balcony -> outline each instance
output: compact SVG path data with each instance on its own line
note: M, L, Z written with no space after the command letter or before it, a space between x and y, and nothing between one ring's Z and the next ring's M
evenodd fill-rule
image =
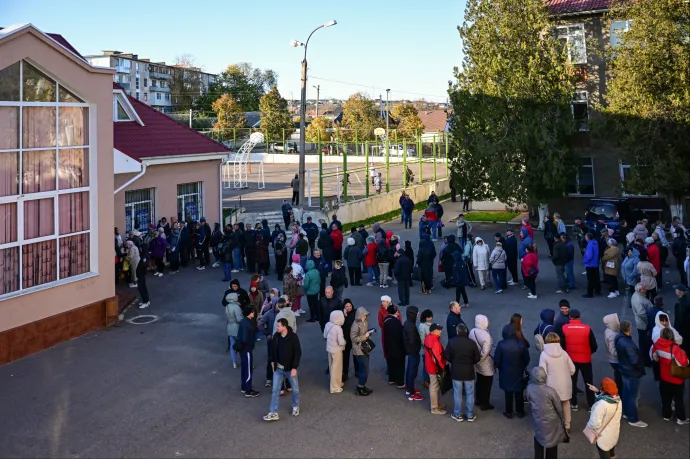
M117 82L115 83L122 87L125 91L129 91L130 87L130 82Z
M170 92L170 87L168 86L163 87L154 85L151 85L150 88L150 92Z
M126 66L118 65L115 67L117 73L121 73L130 74L131 68L130 66Z
M149 73L149 74L151 78L170 79L170 74L168 73L163 73L158 71L152 70Z

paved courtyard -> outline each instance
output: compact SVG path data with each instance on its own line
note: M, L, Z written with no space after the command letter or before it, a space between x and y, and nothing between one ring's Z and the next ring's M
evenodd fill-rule
M282 397L279 422L267 423L261 420L269 405L269 392L264 390L265 342L257 343L255 388L262 392L256 400L241 396L239 369L233 370L226 348L225 314L220 302L225 286L220 268L203 271L187 268L179 274L148 278L153 306L144 313L155 315L158 321L143 325L124 324L116 329L92 333L32 356L0 367L0 457L447 457L532 457L532 422L529 409L525 418L508 420L502 416L503 398L496 377L491 399L497 410L478 413L476 423L455 423L448 416L431 416L427 402L409 402L401 391L387 385L380 348L374 351L368 385L375 391L370 397L355 397L352 376L343 393L331 395L328 390L325 347L318 325L297 321L304 355L299 370L302 412L298 418L289 417L290 397ZM662 421L658 391L650 374L643 379L640 418L650 424L645 430L622 424L617 457L688 458L690 429ZM487 314L495 342L513 312L522 313L529 342L542 308L557 308L556 282L549 258L542 254L537 300L527 300L525 292L514 287L501 295L475 289L469 291L471 308L463 310L464 321L473 325L475 313ZM584 300L582 288L566 296L594 331L601 348L594 356L595 383L612 373L605 359L602 316L617 311L624 319L633 320L623 298ZM583 409L573 415L573 441L559 448L560 458L597 458L596 452L581 433L589 414ZM447 305L455 293L437 287L431 296L420 296L418 282L412 290L412 305L433 309L437 321L445 324ZM388 293L397 301L394 288L349 287L344 295L375 314L380 294ZM492 242L494 232L504 230L506 225L475 225L475 233ZM394 222L384 226L413 241L416 253L417 233ZM671 307L674 302L670 287L662 292ZM240 272L239 280L246 287L249 275ZM127 318L137 316L141 311L129 308ZM444 395L443 403L452 406L451 393ZM446 212L449 216L457 209L448 202ZM531 368L539 359L533 347ZM270 286L278 285L274 274L270 275ZM675 270L665 278L676 278Z

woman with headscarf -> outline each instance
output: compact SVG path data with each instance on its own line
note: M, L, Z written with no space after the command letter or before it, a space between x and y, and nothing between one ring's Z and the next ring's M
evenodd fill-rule
M238 357L237 353L234 349L234 345L237 339L239 328L239 324L244 317L238 301L238 294L234 292L227 294L224 299L226 303L225 310L227 323L228 345L228 352L230 352L233 365L235 369L238 367Z
M274 248L276 268L277 276L279 281L283 281L283 275L287 262L287 254L288 250L285 244L285 235L283 231L277 234L275 241Z
M139 264L140 260L140 254L138 249L132 240L128 240L125 244L127 249L125 257L129 265L129 269L131 277L131 281L129 285L132 288L137 287L137 268Z
M619 392L616 384L611 378L604 378L601 383L601 391L597 390L594 392L599 392L596 398L596 403L592 406L586 430L593 432L596 439L595 443L600 459L611 459L616 457L615 448L619 439L621 418L622 414L621 399L618 394Z
M479 314L475 317L475 327L470 331L469 338L476 343L480 351L480 361L475 365L476 375L476 404L480 410L485 411L495 409L490 403L491 389L495 372L494 361L492 354L494 345L489 330L489 320L485 315Z
M605 281L608 285L610 294L609 292L608 298L615 298L619 296L618 285L618 276L620 272L621 265L620 260L620 253L615 239L611 238L607 241L607 246L602 257L602 262L604 269L604 275Z

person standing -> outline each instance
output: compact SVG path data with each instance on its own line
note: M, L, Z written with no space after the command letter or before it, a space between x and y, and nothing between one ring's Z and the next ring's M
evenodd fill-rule
M170 274L175 274L179 272L180 260L179 242L180 238L179 233L179 227L178 223L174 223L170 231L170 234L167 238L167 255L170 266ZM228 274L226 282L229 282L230 278Z
M409 195L405 194L404 198L401 205L403 217L403 222L406 229L412 229L412 214L414 210L414 202Z
M420 269L422 288L422 293L430 293L433 288L434 266L434 261L436 257L436 249L428 234L421 234L420 239L419 248L417 254L417 265L419 265Z
M398 283L397 288L400 301L400 306L408 306L410 302L410 283L409 281L411 277L413 268L412 265L412 260L407 257L404 249L400 248L397 251L395 255L396 259L393 274Z
M505 410L503 415L509 419L513 417L513 402L515 402L515 409L518 418L524 417L524 407L523 390L525 389L523 376L530 360L529 352L524 342L517 337L515 330L510 324L504 326L502 333L503 338L498 344L494 356L496 368L499 372L499 387L505 392Z
M614 379L618 387L623 387L622 377L619 368L618 357L615 345L615 338L620 332L620 321L617 313L615 313L604 316L603 321L606 327L604 334L607 355L607 359L614 372Z
M342 311L344 316L344 323L342 327L344 338L346 342L345 348L343 352L343 365L342 382L345 383L349 378L350 356L352 352L352 339L350 335L355 319L355 309L352 302L349 298L343 299L343 307ZM357 362L353 355L353 361L355 372L355 376L357 376Z
M429 207L425 210L424 214L429 225L431 233L431 241L437 241L437 231L439 219L436 211L433 205L429 203Z
M443 347L440 341L440 337L443 327L433 322L429 328L430 332L425 338L423 343L425 351L425 366L427 371L430 376L429 397L430 399L431 413L437 415L445 415L447 412L442 404L439 403L440 393L440 385L439 376L443 374L446 364Z
M330 393L333 394L343 392L343 386L342 378L343 370L343 353L347 344L345 340L342 327L345 321L344 313L340 310L336 310L331 312L329 320L324 329L323 335L326 340L326 348L328 356L328 364L330 379Z
M143 309L150 307L150 300L146 282L147 272L147 259L145 256L136 266L135 270L137 282L136 286L140 294L141 299L141 303L138 308ZM130 264L130 270L133 268ZM136 247L133 248L136 250Z
M252 274L256 272L256 232L252 228L251 224L247 224L245 229L242 233L243 242L243 246L245 251L246 261L246 269L247 273Z
M307 271L304 276L303 283L303 289L308 303L310 316L307 322L312 323L318 321L320 317L319 302L318 300L320 284L320 275L315 266L314 261L310 260L307 263Z
M522 260L521 266L524 282L529 291L527 298L532 299L537 299L538 297L536 293L536 279L539 273L538 262L538 257L535 251L534 245L530 244L526 246L526 252Z
M348 237L347 242L348 246L345 248L344 257L348 269L350 281L350 285L355 286L360 286L362 273L361 269L364 258L362 254L362 250L356 244L354 237Z
M479 349L480 359L475 366L476 374L476 388L475 392L476 396L475 401L480 410L484 411L493 410L494 406L490 404L490 395L495 371L494 364L494 359L492 355L493 349L493 340L489 332L489 321L487 317L479 313L475 318L475 328L469 333L469 338L474 341Z
M507 254L503 248L503 244L499 240L492 252L489 260L489 264L492 278L495 286L495 293L499 294L503 292L504 285L506 284L506 272Z
M601 295L601 285L598 271L599 263L599 248L598 244L591 233L587 233L585 237L586 243L586 248L583 257L583 264L586 270L587 282L587 293L582 297L589 298L593 298L594 294Z
M128 240L125 244L126 249L125 258L129 265L130 277L130 282L129 287L133 288L137 287L138 277L138 273L142 271L137 269L140 264L146 266L148 254L140 254L139 250L136 246L133 240ZM147 272L145 268L143 272Z
M568 256L565 244L558 235L556 235L552 244L552 261L555 268L556 275L558 286L557 294L570 293L565 275L565 267L568 261Z
M591 356L598 348L596 339L592 331L588 325L583 324L580 318L580 311L576 309L571 309L569 315L569 323L562 326L561 346L565 349L575 366L575 371L572 377L572 382L571 407L572 411L578 411L577 392L577 383L578 373L582 372L582 376L585 383L587 405L591 408L594 403L594 395L589 386L593 383L593 374L592 369Z
M383 330L382 336L386 336L383 342L383 348L385 353L388 372L388 383L391 385L395 384L399 390L405 388L405 355L406 355L403 337L403 328L399 310L395 305L391 304L387 307L388 316L384 319L382 330Z
M620 252L617 246L617 241L611 237L607 242L607 246L602 257L602 262L604 269L604 276L609 288L609 293L608 298L617 298L620 294L618 288L618 276L620 273Z
M457 332L457 327L462 324L462 325L466 325L461 317L461 308L460 304L456 301L449 302L449 311L446 322L447 332L449 340L455 337Z
M292 205L298 206L299 204L299 195L300 185L299 178L298 174L295 174L294 178L292 179L290 183L290 187L292 188ZM286 227L287 229L287 224Z
M281 318L276 321L277 331L271 340L273 345L272 351L271 361L273 369L273 379L271 401L268 414L262 418L266 421L274 421L279 420L278 410L282 381L287 378L290 384L292 396L292 416L298 416L300 413L299 402L300 404L299 388L297 371L301 357L301 349L300 342L298 337L289 326L286 318Z
M621 270L624 282L625 282L627 296L632 296L635 292L635 286L637 282L638 275L637 266L639 262L639 251L633 247L628 247L626 251L627 255L623 260L621 264Z
M342 264L342 260L334 260L333 264L333 268L331 276L330 285L334 290L334 296L338 301L342 301L344 289L348 287L347 275L344 268Z
M322 333L323 332L331 312L337 310L341 310L342 306L341 301L336 298L334 288L328 285L325 290L325 296L321 298L320 305L319 322Z
M227 324L228 344L228 351L230 352L234 370L238 367L238 363L237 358L238 354L235 348L235 344L238 340L239 326L244 318L241 307L238 302L238 293L230 293L226 295L225 299L227 303L225 308Z
M631 299L631 306L638 334L638 342L641 352L643 361L646 367L650 365L649 350L652 345L650 337L653 324L649 323L649 313L654 307L650 301L646 297L646 289L642 283L638 283L635 287L635 292Z
M659 388L662 406L662 416L665 421L670 421L672 417L672 401L675 405L675 415L677 424L682 426L690 423L686 416L684 401L684 388L685 380L677 377L673 376L671 371L672 361L677 365L681 367L687 367L690 363L687 355L680 346L676 345L674 341L675 337L672 329L668 328L661 329L660 336L652 348L652 356L655 361L659 362L660 372Z
M688 288L682 284L678 284L674 286L677 301L674 307L674 327L678 332L682 336L685 338L683 345L681 346L686 353L690 352L690 297L688 293Z
M638 419L638 404L641 378L645 375L644 364L639 348L634 342L630 336L632 327L629 321L622 321L620 327L620 332L616 337L614 341L619 363L619 371L621 372L623 383L622 399L623 405L623 414L627 419L629 424L636 427L647 427L647 424Z
M620 397L618 396L619 390L614 381L609 378L604 378L601 383L601 393L597 395L596 402L592 408L587 427L595 433L596 437L596 447L600 459L614 459L616 456L615 447L619 440L621 416L622 416L621 401Z
M200 265L196 268L203 271L209 262L209 252L211 231L206 221L206 218L202 216L200 220L198 229L196 233L196 247L198 254Z
M150 243L149 246L151 257L155 264L156 270L154 274L156 276L163 277L165 266L164 259L167 248L167 242L163 228L159 228L157 235Z
M680 278L680 283L688 287L687 277L685 272L684 263L686 256L687 242L684 234L682 228L674 228L675 233L671 249L676 261L676 265Z
M457 235L457 241L461 248L464 248L468 238L468 236L472 231L472 225L464 219L464 214L460 213L456 221Z
M549 249L549 257L553 258L553 248L555 239L558 235L557 228L553 219L549 215L545 215L543 223L543 235Z
M406 311L406 319L403 325L403 341L407 358L407 364L405 374L405 379L406 393L409 401L420 401L425 399L415 387L415 380L417 375L420 362L420 353L422 345L422 341L416 325L417 317L420 314L418 308L414 306L409 306Z
M475 243L472 255L472 259L473 267L476 269L481 291L485 289L487 283L490 283L489 274L489 270L490 266L489 262L490 248L484 242L482 238L476 236ZM496 287L500 289L500 286Z
M475 399L475 366L480 360L480 353L477 344L468 337L468 329L464 323L457 326L456 332L456 336L449 340L446 348L444 354L446 360L450 365L454 394L454 410L451 416L453 420L460 422L465 421L472 422L477 418L474 411ZM462 416L462 397L463 391L465 394L465 417Z
M352 343L352 351L357 363L357 374L358 382L355 394L361 396L367 396L374 391L366 387L369 370L369 355L363 351L362 344L369 339L371 332L369 331L368 320L369 312L363 307L356 309L354 323L351 329L350 335Z
M548 381L548 375L542 365L532 368L528 385L526 390L527 400L529 401L533 418L535 459L557 459L557 451L558 445L567 439L568 427L563 428L567 422L558 392Z
M259 395L258 391L253 390L252 381L253 376L252 372L254 364L253 353L255 342L255 329L254 322L255 312L253 308L248 306L243 308L244 319L239 323L237 340L233 349L238 351L240 355L241 371L241 392L248 398L253 398Z
M504 247L507 258L507 268L511 276L510 280L506 284L510 286L518 284L518 243L511 227L506 230L506 235Z
M567 233L564 232L560 234L561 241L565 244L566 250L566 255L567 255L565 268L568 286L568 290L573 290L576 288L576 284L574 270L574 245Z
M557 399L561 406L563 425L568 436L570 435L571 418L570 401L572 390L572 376L575 371L575 367L570 357L563 350L560 345L560 338L555 332L549 332L546 336L544 349L541 353L539 360L539 366L544 369L546 376L546 385L552 388L556 391Z

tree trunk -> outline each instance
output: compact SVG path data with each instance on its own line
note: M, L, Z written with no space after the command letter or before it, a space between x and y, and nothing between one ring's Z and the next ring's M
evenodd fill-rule
M538 229L543 231L544 227L544 219L546 215L547 215L549 211L548 208L548 204L544 203L543 204L539 204L538 208L539 216L539 222Z

